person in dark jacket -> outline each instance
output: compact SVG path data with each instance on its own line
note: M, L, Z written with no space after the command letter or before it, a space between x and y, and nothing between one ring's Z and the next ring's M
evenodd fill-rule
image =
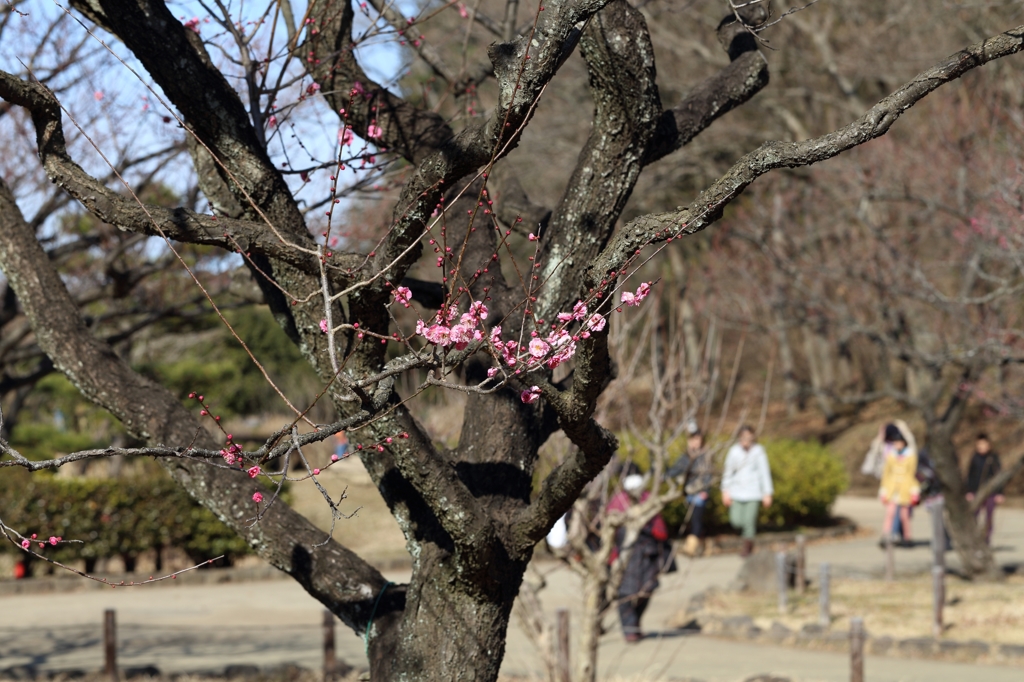
M1001 463L998 454L991 449L990 441L985 433L980 433L977 438L975 450L969 465L967 481L967 500L972 503L982 487L1001 472ZM980 504L975 513L976 518L983 508L985 512L985 532L986 542L990 542L993 526L993 521L995 506L1004 502L1001 486Z
M640 641L643 637L640 625L640 620L649 603L651 595L659 585L658 576L665 564L671 560L671 545L668 541L668 528L660 514L654 517L641 531L631 549L618 593L620 621L625 640L631 643ZM647 498L650 492L643 490L646 478L639 474L632 474L623 479L623 489L612 498L608 505L608 511L624 511L634 504ZM616 550L612 558L613 562L621 550L625 529L620 528L616 541Z
M687 451L665 472L668 478L680 479L683 485L687 503L690 507L690 534L685 537L682 552L689 556L701 556L704 551L705 536L704 515L714 475L712 455L705 446L703 434L695 420L691 420L687 426Z

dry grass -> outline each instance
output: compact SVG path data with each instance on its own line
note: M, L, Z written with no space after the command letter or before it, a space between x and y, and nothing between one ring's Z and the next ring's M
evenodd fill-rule
M358 458L353 457L338 463L322 472L318 478L321 484L336 501L344 490L346 497L339 506L341 512L354 516L336 520L334 538L372 563L386 563L408 557L403 536L396 522ZM331 528L331 511L326 501L310 480L293 483L291 490L292 506L325 532Z
M918 577L888 582L880 580L832 580L832 631L848 631L850 616L863 616L866 628L873 637L887 635L896 639L932 636L932 580L930 574ZM971 583L949 575L946 582L945 637L961 641L980 640L992 643L1024 644L1024 576L1012 576L1000 584ZM779 614L777 595L728 592L717 592L708 595L705 604L707 612L718 616L750 615L759 627L768 628L774 620L795 631L807 623L818 622L818 591L809 591L800 597L790 592L788 613Z

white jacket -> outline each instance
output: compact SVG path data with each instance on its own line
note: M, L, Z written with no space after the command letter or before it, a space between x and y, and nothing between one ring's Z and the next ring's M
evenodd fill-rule
M746 450L738 442L729 449L726 457L721 489L736 501L749 501L760 500L766 496L773 494L773 486L770 468L765 450L760 444L755 443L750 450Z

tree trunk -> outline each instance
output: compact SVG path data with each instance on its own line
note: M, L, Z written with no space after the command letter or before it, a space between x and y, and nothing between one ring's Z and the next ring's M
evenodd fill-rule
M589 570L583 582L583 611L580 626L575 668L572 679L576 682L595 682L597 678L598 649L605 606L605 596L608 580L608 571Z
M505 642L513 601L506 595L474 595L471 586L460 583L452 573L443 567L436 567L434 571L415 576L406 593L406 606L398 626L377 628L376 621L370 623L370 664L373 680L402 681L417 681L425 678L471 682L492 682L497 679L505 649ZM509 582L518 588L523 574L520 569L515 576L508 575Z
M779 356L782 369L784 388L784 400L788 416L792 417L796 414L798 406L799 386L796 380L793 354L788 335L788 330L781 312L777 310L775 314L776 322L775 332L779 349Z
M965 488L954 446L949 431L948 425L929 423L927 427L929 452L933 460L944 496L948 530L955 550L961 562L964 574L969 578L979 578L985 580L998 580L1004 576L996 564L990 548L981 532L966 500Z
M827 357L821 346L826 343L819 335L805 326L801 329L804 345L804 350L809 370L811 385L816 399L827 421L831 422L834 418L835 414L830 402L824 392L827 388L831 388L834 382L832 372L828 365Z

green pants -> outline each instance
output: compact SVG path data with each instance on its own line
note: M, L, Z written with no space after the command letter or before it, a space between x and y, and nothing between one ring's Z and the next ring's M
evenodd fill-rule
M732 527L741 530L741 537L745 539L751 539L755 537L756 531L756 524L759 508L761 503L760 500L742 501L734 500L729 509L729 521Z

